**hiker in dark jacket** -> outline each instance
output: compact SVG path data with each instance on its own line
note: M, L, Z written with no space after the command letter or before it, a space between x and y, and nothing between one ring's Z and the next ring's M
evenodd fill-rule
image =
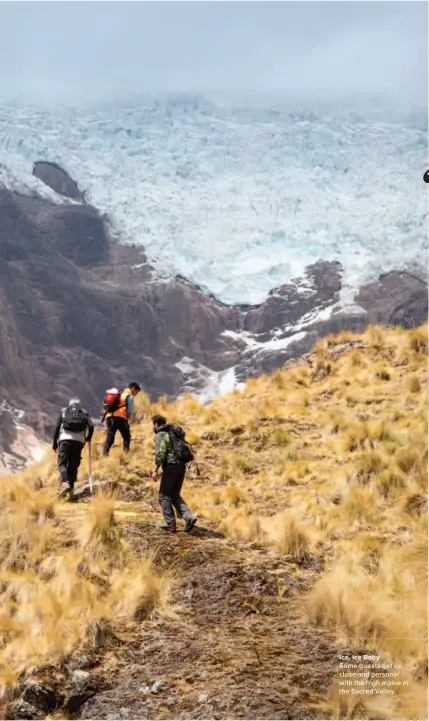
M153 480L157 480L160 466L162 470L158 499L166 522L160 527L167 532L176 532L176 522L175 509L178 517L182 517L185 521L185 532L191 531L196 524L197 520L181 496L181 491L186 472L186 465L175 456L170 435L173 426L168 424L165 417L156 414L152 419L155 436L155 469L152 474Z
M79 398L71 398L68 407L62 409L55 428L53 440L53 450L58 453L58 467L60 475L60 492L67 492L72 494L77 477L78 471L81 461L82 450L86 442L90 443L94 432L94 425L87 411L81 407Z

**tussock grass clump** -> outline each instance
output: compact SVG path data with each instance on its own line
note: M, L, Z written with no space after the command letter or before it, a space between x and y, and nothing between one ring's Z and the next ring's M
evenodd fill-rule
M367 587L369 580L367 572L362 568L349 568L347 563L339 564L333 571L325 575L315 586L307 600L307 607L311 620L317 625L324 625L333 630L347 639L370 646L379 643L386 634L386 619L381 608L378 613L373 609L369 609L366 604L359 605L357 602L361 596L363 588Z
M255 541L260 539L264 536L262 521L257 515L251 514L249 509L239 509L229 510L227 515L223 517L219 524L219 530L230 538L242 541Z
M116 634L115 634L112 621L101 616L100 618L92 618L87 624L84 631L84 641L86 646L95 651L111 649L118 644L119 640Z
M406 499L404 506L406 513L417 516L421 516L428 512L428 501L427 494L425 495L421 493L414 493L409 496Z
M385 468L389 466L389 458L379 451L371 450L369 451L365 451L359 455L355 463L356 473L356 478L360 483L367 484L382 472Z
M290 444L292 440L291 435L285 429L281 428L277 428L272 435L272 440L275 446L284 447Z
M411 445L410 446L400 449L396 455L396 463L402 472L409 474L420 471L427 461L427 451Z
M118 618L125 620L132 618L140 623L156 614L161 614L175 618L175 611L170 604L172 590L174 583L174 576L170 573L156 571L154 567L154 553L140 561L134 561L125 571L114 573L112 577L110 593L106 599L106 605L114 611Z
M237 507L249 501L249 496L244 490L239 488L235 486L230 486L225 488L219 496L219 502L223 502L226 506Z
M298 387L307 387L311 381L310 369L306 367L301 365L289 371L288 376L289 383L291 388L297 390Z
M399 469L389 468L382 471L379 475L375 483L375 486L382 497L386 499L391 497L404 489L407 484L406 476Z
M347 356L347 362L349 366L350 364L351 369L361 368L367 366L367 359L362 351L357 349L353 349Z
M414 375L410 377L409 382L409 389L411 393L420 393L421 389L421 385L419 377L416 375Z
M231 469L232 471L236 470L245 474L252 474L258 471L258 465L256 460L252 459L250 455L239 454L231 457Z
M342 515L350 522L372 522L376 517L378 512L377 503L377 498L372 488L362 488L355 486L350 488L341 505Z
M369 343L375 350L380 351L384 347L385 343L385 334L382 328L375 326L369 326L364 334L364 338L368 340Z
M326 414L325 427L328 432L335 435L346 429L349 425L350 421L347 416L342 409L336 407L329 409Z
M393 430L390 424L384 419L379 420L365 421L357 421L350 423L348 430L342 435L344 449L349 452L353 452L359 449L372 449L384 442L389 441L394 442L395 438Z
M276 370L270 378L270 385L279 390L286 388L288 380L285 372L281 370Z
M386 381L386 382L391 380L391 375L389 371L385 368L383 368L376 372L375 377L380 380L382 381Z
M272 527L268 532L280 554L288 556L297 561L301 561L305 559L310 552L311 542L311 537L309 529L295 516L294 512L287 511L272 520Z
M410 331L408 336L409 340L409 346L411 350L418 354L428 355L428 325L421 326L423 327L413 329Z
M122 564L124 551L126 550L121 538L121 529L120 525L116 520L114 511L116 499L116 493L106 494L99 493L92 500L88 513L79 528L77 534L77 538L81 546L87 553L91 557L103 557L114 563Z

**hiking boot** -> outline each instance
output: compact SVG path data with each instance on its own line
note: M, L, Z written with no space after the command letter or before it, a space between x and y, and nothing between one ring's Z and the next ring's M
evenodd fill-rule
M159 526L160 529L171 533L176 533L176 528L177 527L166 524L163 524Z
M198 519L197 517L193 517L193 518L187 521L184 529L185 532L190 532L194 527Z
M65 497L71 493L70 485L66 484L61 484L59 488L59 490L57 498L60 499Z

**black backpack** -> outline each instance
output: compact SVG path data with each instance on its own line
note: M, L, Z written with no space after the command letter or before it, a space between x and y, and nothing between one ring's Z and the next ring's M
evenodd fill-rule
M65 431L72 432L82 432L86 430L88 423L87 413L78 404L74 404L67 407L64 412L62 424Z
M169 432L169 434L174 454L179 461L186 464L191 462L195 459L190 444L185 439L185 431L179 426L175 426Z

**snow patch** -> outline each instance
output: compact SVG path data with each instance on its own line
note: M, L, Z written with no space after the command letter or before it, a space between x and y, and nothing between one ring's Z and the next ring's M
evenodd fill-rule
M245 354L254 351L258 352L282 350L292 343L302 340L306 335L309 328L315 324L325 322L334 317L351 316L365 316L367 313L365 309L354 303L343 307L340 302L334 304L321 309L317 308L305 314L295 324L286 324L282 327L274 329L271 332L272 338L268 341L257 341L257 335L245 331L237 332L228 330L223 331L222 335L243 343L246 345Z
M0 412L5 412L10 415L10 419L13 424L18 427L21 421L25 414L24 411L17 409L12 406L4 399L0 399Z
M315 309L302 316L300 320L293 324L287 325L280 329L280 333L302 331L302 329L319 322L323 322L330 319L338 307L338 303L321 309Z
M342 306L338 314L342 316L367 316L367 310L355 303L351 303L347 305Z
M280 339L274 338L269 341L263 342L257 341L254 335L246 331L238 332L227 330L220 334L231 338L234 340L244 342L247 348L245 352L255 351L259 353L267 351L276 351L285 349L292 343L302 340L307 334L306 332L298 332L286 338L282 338Z
M206 404L215 400L236 390L241 391L245 390L246 384L238 381L236 377L235 366L225 370L217 372L197 363L191 358L185 356L175 366L187 377L183 379L182 386L183 393L189 393L203 404Z

